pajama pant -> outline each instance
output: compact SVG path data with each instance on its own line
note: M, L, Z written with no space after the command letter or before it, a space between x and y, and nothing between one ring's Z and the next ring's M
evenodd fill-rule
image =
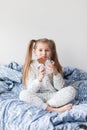
M47 108L47 104L48 104L52 107L60 107L66 104L71 102L73 99L74 101L74 99L76 95L76 89L75 91L74 87L70 86L66 87L65 87L60 90L55 92L50 92L40 93L36 92L38 93L29 92L29 90L25 89L27 90L23 90L21 91L19 96L20 100L25 101L28 103L30 103L38 107L39 108L41 108L45 110Z

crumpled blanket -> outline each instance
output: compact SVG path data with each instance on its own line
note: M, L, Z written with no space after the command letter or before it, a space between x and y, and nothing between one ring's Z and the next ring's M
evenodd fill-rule
M31 104L26 103L22 101L20 101L18 97L21 90L24 89L22 85L22 66L15 62L13 62L8 65L2 66L0 66L0 130L76 130L76 129L80 123L81 124L87 122L87 78L87 73L83 71L76 68L68 67L64 67L63 70L63 74L65 82L65 86L70 85L74 86L77 90L78 91L78 95L75 100L76 100L74 104L73 103L73 108L69 111L67 111L63 113L58 113L50 112L43 110L39 109Z

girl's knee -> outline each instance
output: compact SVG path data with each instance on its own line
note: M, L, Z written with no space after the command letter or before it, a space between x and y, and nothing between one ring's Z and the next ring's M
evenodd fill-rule
M76 93L76 89L72 86L70 86L66 87L70 90L68 91L73 91L71 92Z
M67 88L70 93L74 95L76 95L77 91L76 90L73 86L68 86Z

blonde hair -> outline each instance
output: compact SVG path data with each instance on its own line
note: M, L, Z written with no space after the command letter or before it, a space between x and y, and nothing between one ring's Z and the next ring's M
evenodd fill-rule
M46 38L42 38L42 39L35 40L31 40L29 43L29 44L26 55L24 67L23 65L23 85L27 86L26 85L26 79L28 75L30 69L30 65L32 61L32 50L35 49L36 49L36 44L37 46L39 42L43 43L47 43L49 46L51 50L51 61L52 59L55 63L55 67L56 66L58 72L62 74L62 67L59 62L56 49L55 42L52 40Z

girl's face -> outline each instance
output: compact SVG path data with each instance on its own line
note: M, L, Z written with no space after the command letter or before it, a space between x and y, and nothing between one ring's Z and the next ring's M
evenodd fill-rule
M44 43L38 42L36 46L35 52L35 56L36 54L37 58L42 58L40 57L46 58L50 58L51 56L51 50L48 44L46 43Z

